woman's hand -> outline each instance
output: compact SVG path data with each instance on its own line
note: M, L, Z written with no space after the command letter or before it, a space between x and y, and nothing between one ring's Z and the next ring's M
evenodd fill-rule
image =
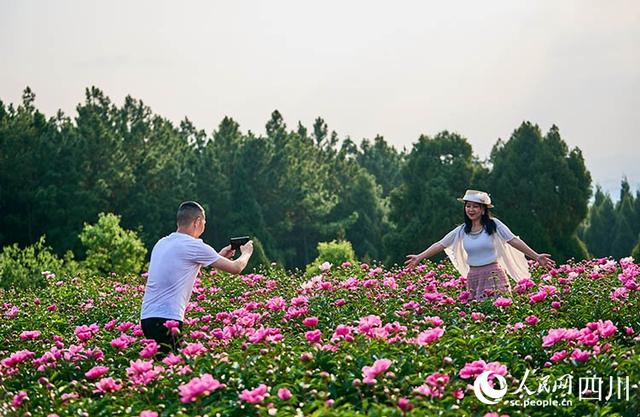
M555 268L556 264L551 258L551 254L542 253L544 254L538 254L535 259L541 266L547 269L550 269Z
M407 260L405 262L405 266L409 268L410 269L412 269L419 264L422 259L421 259L420 255L411 254L406 256Z

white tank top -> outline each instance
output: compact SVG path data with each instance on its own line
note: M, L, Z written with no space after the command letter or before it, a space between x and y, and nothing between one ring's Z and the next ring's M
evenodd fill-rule
M490 264L496 262L497 258L496 249L492 237L483 229L479 234L469 234L465 233L463 237L463 246L468 256L467 261L470 266L481 266Z

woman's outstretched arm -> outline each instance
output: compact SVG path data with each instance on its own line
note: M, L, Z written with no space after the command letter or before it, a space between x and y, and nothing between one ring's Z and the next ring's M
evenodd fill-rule
M413 268L424 259L429 258L444 250L445 246L439 242L436 242L419 254L416 255L414 254L407 255L407 259L405 262L405 266L411 269Z
M513 247L532 259L534 259L542 266L547 269L555 268L556 264L551 258L551 255L544 253L540 254L536 252L532 249L523 241L520 238L516 237L506 242Z

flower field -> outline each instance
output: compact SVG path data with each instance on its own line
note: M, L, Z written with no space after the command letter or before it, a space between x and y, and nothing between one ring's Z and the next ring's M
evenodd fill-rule
M470 300L463 281L448 263L423 265L412 271L360 264L324 265L322 274L310 278L274 269L238 277L205 270L197 281L182 331L183 347L179 354L157 359L155 343L144 339L138 324L145 277L58 277L46 271L47 285L43 290L0 293L0 337L0 415L115 416L419 416L640 415L640 353L640 268L630 257L619 261L601 259L564 265L548 272L532 265L533 278L512 283L512 294L481 302ZM476 383L484 374L479 397Z

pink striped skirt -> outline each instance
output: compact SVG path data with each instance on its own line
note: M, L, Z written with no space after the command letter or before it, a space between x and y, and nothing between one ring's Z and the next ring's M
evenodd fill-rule
M497 262L477 267L471 266L467 278L467 289L471 292L473 299L480 300L497 297L501 293L511 293L511 287L507 276L505 272Z

